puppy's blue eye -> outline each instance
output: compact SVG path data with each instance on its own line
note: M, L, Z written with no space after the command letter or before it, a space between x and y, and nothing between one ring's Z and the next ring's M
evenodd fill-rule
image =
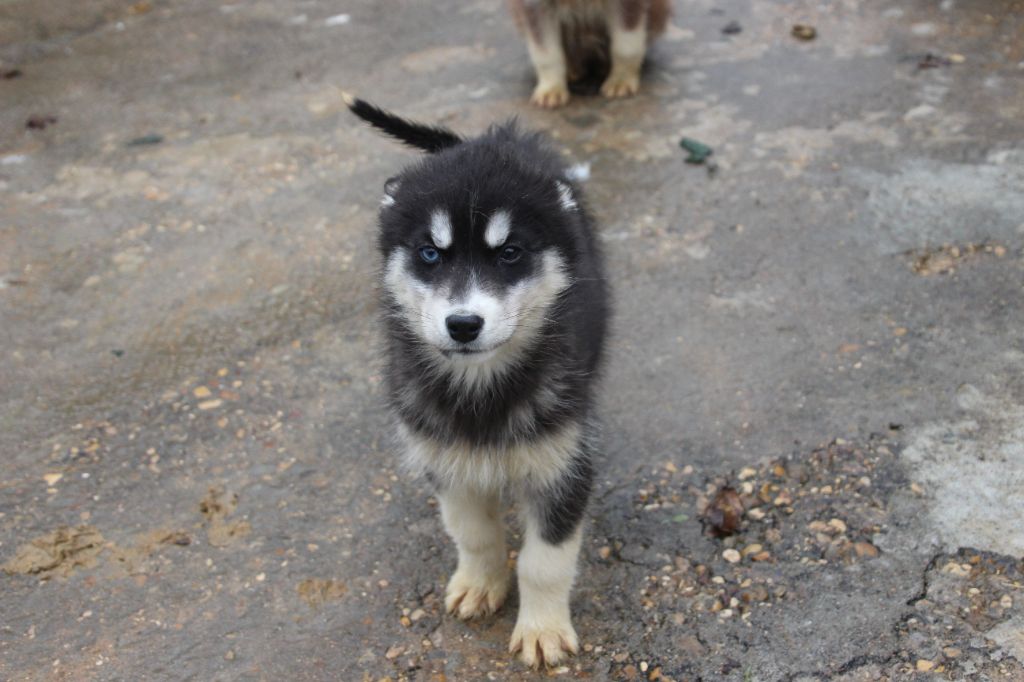
M419 248L418 252L422 260L428 264L436 264L440 259L440 252L435 247L429 246L423 246Z
M499 256L500 260L505 263L514 263L520 259L522 254L522 248L512 245L507 245L501 249Z

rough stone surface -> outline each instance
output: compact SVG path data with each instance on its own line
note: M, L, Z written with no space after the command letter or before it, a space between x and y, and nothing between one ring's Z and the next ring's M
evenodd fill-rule
M465 624L443 616L443 586L455 559L428 492L400 471L383 412L375 314L373 220L384 179L415 156L354 123L344 112L342 90L471 134L512 115L551 134L572 162L591 164L586 190L606 246L616 297L614 340L604 392L605 448L573 605L582 654L544 678L726 680L1021 679L1024 388L1024 5L1017 0L678 1L673 25L653 50L639 97L614 102L582 94L558 112L531 109L528 59L500 0L419 2L7 0L0 2L0 73L22 72L0 80L0 642L1 679L530 679L506 653L516 599L488 621ZM736 489L744 505L739 527L718 538L703 527L704 507L724 485ZM685 164L684 135L714 147L713 168ZM810 42L791 37L795 23L817 29ZM731 19L742 22L741 34L720 33Z

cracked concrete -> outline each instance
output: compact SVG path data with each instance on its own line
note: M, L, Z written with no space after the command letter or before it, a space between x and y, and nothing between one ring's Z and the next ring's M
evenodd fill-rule
M154 0L0 1L0 75L0 128L0 564L0 679L515 679L834 680L917 679L1021 680L1024 363L1024 11L1020 0L849 0L827 3L738 0L677 2L674 24L653 50L639 97L615 102L580 95L563 111L528 108L531 76L525 51L500 0L422 3ZM613 347L603 394L604 451L573 608L584 651L563 668L533 676L505 654L515 600L492 619L468 625L443 617L440 596L455 559L428 493L402 473L388 440L376 347L373 224L381 184L413 155L358 126L344 113L342 90L469 133L512 115L552 135L569 160L591 164L586 190L606 245L617 300ZM736 535L716 540L702 532L701 507L726 482L741 492L745 515ZM685 164L677 141L685 134L713 146L716 172ZM792 23L813 24L819 37L804 43L789 36ZM57 118L43 129L26 129L31 117ZM720 29L735 19L743 31L728 37Z

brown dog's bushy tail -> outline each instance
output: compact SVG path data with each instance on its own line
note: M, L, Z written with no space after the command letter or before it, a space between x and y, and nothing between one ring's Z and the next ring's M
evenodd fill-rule
M410 146L431 153L435 153L463 142L463 138L447 128L411 122L365 101L345 93L344 100L349 109L357 116L382 132Z

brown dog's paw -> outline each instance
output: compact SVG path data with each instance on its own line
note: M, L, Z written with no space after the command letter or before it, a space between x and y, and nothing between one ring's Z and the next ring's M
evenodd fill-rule
M540 83L536 87L531 98L531 102L536 105L547 109L557 108L565 105L569 102L570 96L566 83Z
M629 73L612 73L605 81L600 89L603 96L610 98L617 98L628 97L634 95L638 92L640 83L639 74Z

